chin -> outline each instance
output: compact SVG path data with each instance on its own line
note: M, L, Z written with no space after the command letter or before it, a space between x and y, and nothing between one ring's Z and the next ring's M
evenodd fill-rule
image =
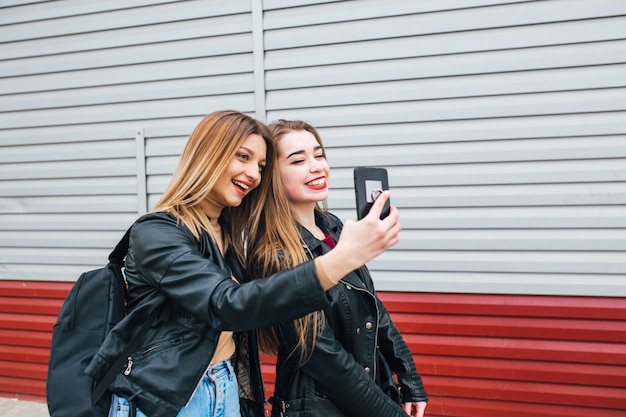
M238 200L240 201L234 201L229 204L230 207L237 207L241 205L242 201L243 200Z
M326 189L324 191L316 195L314 198L317 202L322 201L328 199L329 194Z

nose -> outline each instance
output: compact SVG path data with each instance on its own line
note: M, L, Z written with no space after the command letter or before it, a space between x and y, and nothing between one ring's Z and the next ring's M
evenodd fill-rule
M309 166L311 172L316 172L321 170L322 168L322 161L318 160L318 159L314 157L310 159Z
M260 183L261 175L261 174L259 166L255 164L250 164L247 169L246 171L246 175L250 180L252 182L256 185L259 181Z

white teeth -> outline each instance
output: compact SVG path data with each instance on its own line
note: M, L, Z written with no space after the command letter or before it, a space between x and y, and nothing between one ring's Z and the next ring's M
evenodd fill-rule
M248 190L249 188L249 186L239 181L235 180L233 180L233 183L245 190Z
M323 178L315 180L307 183L307 185L313 186L317 186L322 185L326 183L326 180Z

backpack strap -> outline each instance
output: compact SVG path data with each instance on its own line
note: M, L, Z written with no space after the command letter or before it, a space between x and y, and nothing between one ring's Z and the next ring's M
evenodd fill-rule
M128 359L129 355L138 348L149 328L156 318L164 309L157 308L151 313L138 332L120 354L103 377L97 384L92 392L92 405L96 404L104 394L120 369ZM118 243L109 256L109 261L121 267L124 265L124 259L128 251L131 227L126 232L122 239ZM167 311L171 313L171 309Z
M128 252L130 232L132 228L132 225L126 232L125 234L108 257L109 262L119 265L124 266L124 259Z

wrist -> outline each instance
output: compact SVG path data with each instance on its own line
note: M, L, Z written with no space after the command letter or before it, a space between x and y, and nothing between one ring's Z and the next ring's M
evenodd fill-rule
M335 249L315 259L316 270L318 268L318 276L320 272L325 276L320 276L320 281L323 286L327 284L328 288L324 287L325 290L335 285L345 276L351 272L354 268L351 267L351 259ZM326 282L322 281L323 278Z
M339 282L336 282L330 278L326 271L322 257L314 258L314 263L319 280L322 287L325 291L331 288Z

